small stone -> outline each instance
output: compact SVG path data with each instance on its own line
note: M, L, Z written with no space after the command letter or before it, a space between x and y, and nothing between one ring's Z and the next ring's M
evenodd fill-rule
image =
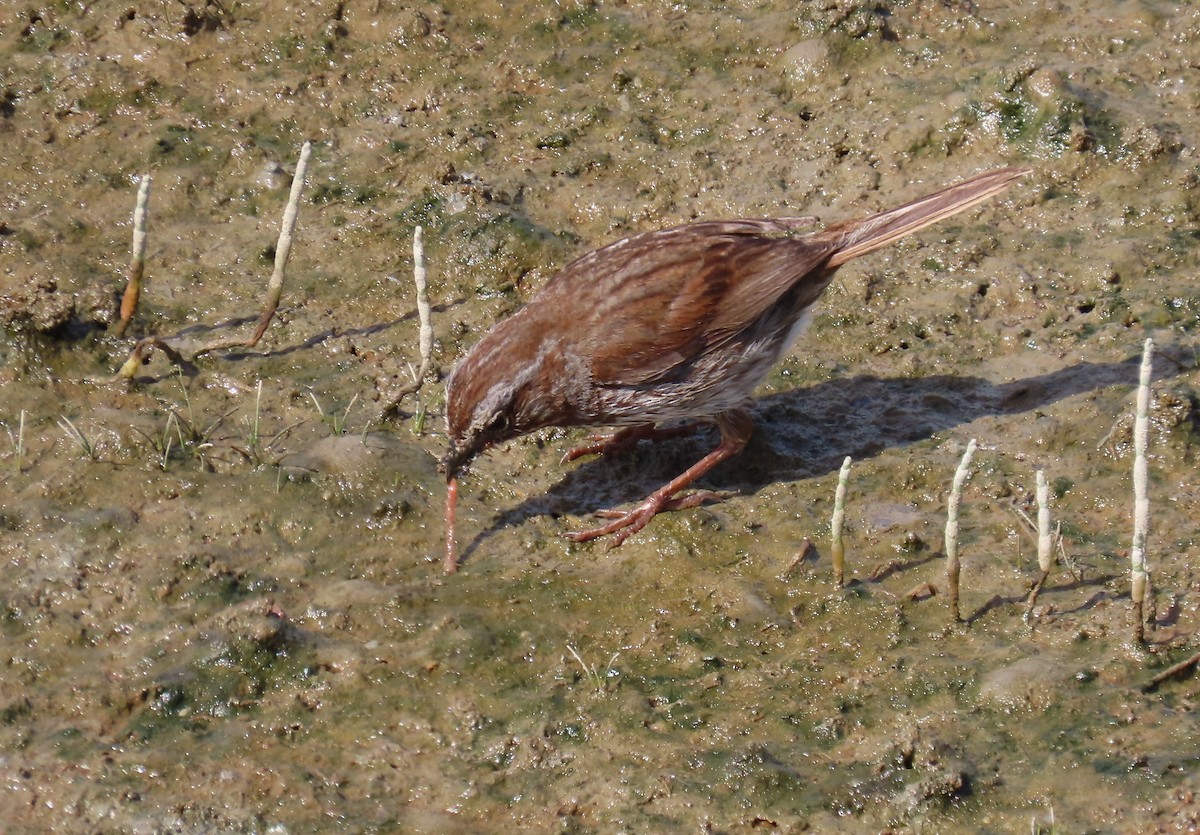
M786 75L795 82L808 82L820 76L828 68L828 47L819 39L814 38L799 42L784 52L783 57L783 68Z
M1044 99L1052 99L1061 97L1065 91L1065 84L1061 75L1058 71L1043 67L1034 71L1027 79L1027 88L1034 96Z

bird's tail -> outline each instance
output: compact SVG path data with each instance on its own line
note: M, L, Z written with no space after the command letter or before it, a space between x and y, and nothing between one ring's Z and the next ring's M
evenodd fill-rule
M852 221L824 230L823 235L840 233L843 237L837 250L827 263L833 269L852 259L888 245L903 237L993 197L1031 171L1027 167L1000 169L980 174L898 207L863 219Z

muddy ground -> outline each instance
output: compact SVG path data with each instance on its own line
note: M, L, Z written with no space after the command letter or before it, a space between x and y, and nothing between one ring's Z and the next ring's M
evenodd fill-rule
M1145 693L1152 676L1198 651L1200 495L1196 477L1200 234L1200 6L1153 2L527 3L29 2L0 2L0 581L0 809L7 832L618 831L1174 832L1200 827L1199 680L1187 670ZM626 234L701 218L815 214L827 223L889 206L971 173L1017 163L1035 172L999 199L845 268L822 301L813 328L758 392L752 446L703 482L728 500L660 517L617 551L563 540L598 508L633 502L698 458L713 434L642 446L626 457L558 464L582 432L546 432L493 450L462 485L459 575L440 572L444 376L458 356L573 256ZM157 334L188 354L205 340L248 333L262 300L296 156L304 139L315 143L281 310L260 345L173 364L157 352L130 383L111 380L137 339ZM1150 449L1152 608L1146 648L1130 642L1131 424L1138 357L1147 336L1157 343ZM425 226L438 367L389 421L379 415L418 362L410 241L415 224ZM963 618L950 623L941 557L948 485L969 438L980 443L962 507ZM152 174L145 292L129 335L113 336L139 176ZM1024 598L1038 574L1028 516L1036 468L1046 469L1064 554L1027 621ZM834 587L827 544L837 467L853 455L847 502L848 586Z

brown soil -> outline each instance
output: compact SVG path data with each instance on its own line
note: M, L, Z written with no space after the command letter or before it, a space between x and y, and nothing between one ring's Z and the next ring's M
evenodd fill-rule
M697 831L1112 832L1191 831L1200 825L1200 681L1190 669L1144 693L1156 672L1198 651L1200 492L1197 482L1200 216L1200 8L1169 3L483 3L0 2L0 588L0 827L12 832ZM603 461L557 462L581 434L548 431L485 456L462 485L460 575L441 574L442 376L491 323L513 310L572 256L624 234L701 218L814 214L829 222L881 209L978 170L1025 163L1036 172L1000 199L844 269L822 302L813 328L760 391L752 447L705 482L727 500L660 517L617 551L563 540L599 507L630 503L684 468L714 441L706 432ZM155 334L183 348L252 330L300 144L315 148L281 310L262 343L175 366L157 352L131 383L111 379L138 338ZM1157 343L1150 452L1152 608L1146 648L1130 643L1131 419L1138 358L1147 336ZM439 368L392 420L378 417L418 360L410 239L424 225ZM963 625L949 623L940 550L948 485L968 439L980 441L962 509ZM129 336L112 336L139 176L152 174L146 290ZM1024 598L1039 573L1028 526L1036 468L1045 468L1070 565L1055 569L1027 622ZM847 506L848 587L833 587L827 538L837 468L853 455ZM809 537L816 559L793 559Z

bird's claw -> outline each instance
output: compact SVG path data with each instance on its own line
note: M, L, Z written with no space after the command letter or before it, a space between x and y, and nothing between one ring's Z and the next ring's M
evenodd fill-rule
M625 444L614 443L615 435L592 434L588 436L587 443L569 449L561 458L560 465L565 464L578 458L593 454L605 454L613 450L616 446Z
M598 527L564 534L565 537L575 542L585 542L611 534L615 534L608 548L619 547L628 537L645 527L660 509L660 503L648 498L646 502L627 512L609 511L597 515L613 519L609 523Z
M594 515L600 518L613 520L606 524L586 530L564 533L565 537L575 542L585 542L611 534L615 534L608 547L613 548L619 547L626 539L646 526L654 516L661 512L694 508L708 501L720 500L724 496L713 491L701 490L683 497L671 498L649 497L643 503L628 511L605 509L595 511Z

